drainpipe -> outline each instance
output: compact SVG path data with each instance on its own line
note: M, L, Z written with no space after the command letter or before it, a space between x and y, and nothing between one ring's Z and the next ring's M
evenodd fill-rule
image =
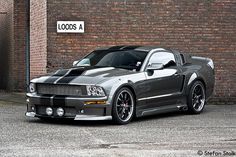
M25 29L26 27L25 33L26 31L25 37L26 35L25 46L25 62L26 64L25 69L26 73L25 77L26 83L26 89L27 93L29 91L30 75L30 0L25 0L26 17L26 25Z

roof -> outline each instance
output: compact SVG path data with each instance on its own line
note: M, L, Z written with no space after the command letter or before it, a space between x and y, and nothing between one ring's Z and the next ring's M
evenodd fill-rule
M101 48L95 50L109 50L113 51L120 50L118 51L127 50L135 50L148 52L154 49L167 50L167 49L156 46L146 46L130 45L119 45L121 46L116 46Z

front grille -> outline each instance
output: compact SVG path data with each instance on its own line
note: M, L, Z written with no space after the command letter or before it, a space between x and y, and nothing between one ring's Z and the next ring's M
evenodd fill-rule
M65 85L49 84L37 84L37 93L40 94L47 94L56 95L73 96L81 96L86 95L86 88L85 86L77 85Z

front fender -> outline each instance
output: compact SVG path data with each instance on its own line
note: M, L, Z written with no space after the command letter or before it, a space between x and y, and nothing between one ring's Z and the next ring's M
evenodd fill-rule
M147 78L143 72L138 72L140 73L130 74L132 75L127 75L120 77L114 77L98 85L104 88L104 89L107 94L108 98L108 101L111 105L114 96L119 89L125 86L127 86L133 89L135 95L137 96L136 93L137 90L135 90L139 88L141 82Z
M108 94L108 98L107 102L110 104L114 103L113 102L113 99L116 93L119 89L123 87L128 86L134 89L135 92L135 87L133 82L127 79L121 78L118 79L114 79L107 81L101 85L99 86L102 86L107 94Z

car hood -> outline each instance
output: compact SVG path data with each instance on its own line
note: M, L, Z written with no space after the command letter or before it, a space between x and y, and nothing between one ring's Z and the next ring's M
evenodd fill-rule
M58 70L54 73L34 79L30 82L39 83L43 83L62 84L97 84L116 77L116 78L120 78L119 77L135 73L134 71L117 68L111 67L72 67L74 68L66 69L62 69Z

